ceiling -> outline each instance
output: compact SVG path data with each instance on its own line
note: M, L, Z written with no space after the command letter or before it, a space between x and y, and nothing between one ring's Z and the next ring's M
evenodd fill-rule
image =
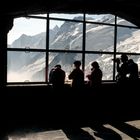
M92 13L90 14L106 13L115 14L139 26L140 28L140 0L33 0L35 1L29 0L23 0L19 1L15 0L4 0L6 1L1 1L0 8L0 16L7 16L18 17L29 14L39 14L49 12L53 12L60 13L58 12L73 13Z

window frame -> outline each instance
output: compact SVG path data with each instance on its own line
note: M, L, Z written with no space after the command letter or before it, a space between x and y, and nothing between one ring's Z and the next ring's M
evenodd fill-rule
M63 52L72 53L81 53L82 55L82 68L84 72L85 64L85 55L92 54L109 54L113 55L113 59L115 59L117 55L124 53L127 55L140 55L140 53L121 52L117 52L117 45L116 47L117 41L117 28L120 27L127 28L140 29L136 26L130 26L117 24L117 17L115 14L114 22L113 24L109 23L96 22L92 21L87 21L86 18L86 13L82 13L83 17L83 20L77 20L62 18L53 17L49 17L49 13L48 12L46 17L40 16L32 16L34 15L23 16L26 18L43 19L47 20L46 21L46 48L42 49L26 48L8 48L7 46L7 52L10 51L18 51L23 52L27 51L32 52L45 52L46 54L46 58L45 62L46 67L45 68L47 73L46 74L46 78L45 82L10 82L6 81L7 85L14 85L23 84L21 85L28 84L36 84L34 85L43 84L49 84L48 77L48 69L49 63L48 65L49 53L51 52L58 53L60 52L65 53ZM49 30L50 24L50 20L60 21L64 21L73 22L82 23L83 25L83 29L82 33L83 37L82 42L82 50L66 50L60 49L58 50L54 49L50 49L49 46L49 37L50 35ZM92 24L105 25L114 27L114 41L113 39L114 45L114 51L111 52L107 51L100 51L102 50L96 51L90 51L86 50L86 25L88 24ZM104 82L108 82L109 81L113 82L117 81L115 79L116 72L115 74L115 62L113 62L113 80L104 80Z

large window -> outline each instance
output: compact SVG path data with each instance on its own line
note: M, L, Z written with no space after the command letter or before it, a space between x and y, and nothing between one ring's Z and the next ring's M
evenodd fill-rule
M52 14L36 15L29 15L25 17L17 18L14 19L14 26L8 34L7 57L7 83L28 82L48 82L48 76L51 68L57 64L61 64L62 68L66 73L66 81L69 81L68 76L70 72L73 68L73 62L76 60L80 60L82 63L81 67L84 71L86 80L86 75L90 72L91 68L91 62L95 61L99 62L100 67L103 72L103 80L107 80L111 81L115 80L116 70L115 63L112 59L119 57L121 53L126 53L128 57L133 59L140 66L140 40L139 42L140 30L135 25L119 17L115 17L114 15L106 14L95 15L83 14L64 14L50 13Z

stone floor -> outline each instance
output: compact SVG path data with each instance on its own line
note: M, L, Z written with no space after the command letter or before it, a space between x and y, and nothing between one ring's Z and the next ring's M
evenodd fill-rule
M32 131L27 131L21 132L23 131L15 132L14 132L8 136L8 140L140 140L140 120L134 120L136 121L124 122L107 124L102 125L104 126L94 127L87 127L79 128L74 130L67 128L66 129L50 130L45 131L45 130L39 132L39 131L36 132Z

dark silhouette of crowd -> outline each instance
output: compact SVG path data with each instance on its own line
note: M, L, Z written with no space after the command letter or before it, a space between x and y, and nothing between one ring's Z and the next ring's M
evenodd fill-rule
M68 80L72 80L71 87L74 88L82 88L86 86L84 85L88 85L88 87L99 87L102 83L103 72L102 71L100 68L99 64L97 61L93 61L91 64L91 73L85 76L88 78L88 82L89 83L85 84L84 77L84 73L82 69L80 68L81 66L81 61L77 60L73 62L73 65L74 67L68 76ZM138 66L139 65L132 60L134 59L128 59L128 57L126 54L122 54L121 57L114 60L116 64L117 72L116 81L119 83L127 83L127 81L137 81L139 77ZM49 81L52 85L55 88L59 88L64 87L66 74L64 70L63 71L60 64L58 64L52 68L49 74Z
M117 65L117 71L118 73L116 77L117 82L121 83L134 81L138 80L139 76L138 71L138 64L133 61L133 59L128 59L128 56L126 54L122 54L120 60L118 57L115 61Z

